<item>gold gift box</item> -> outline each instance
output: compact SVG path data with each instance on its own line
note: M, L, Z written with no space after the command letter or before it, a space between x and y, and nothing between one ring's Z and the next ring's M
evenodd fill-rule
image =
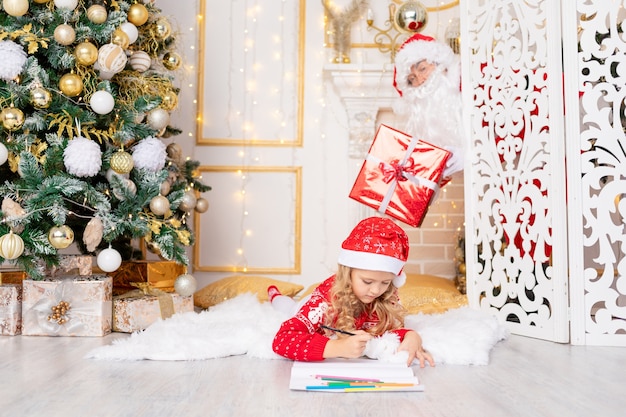
M20 284L0 284L0 335L20 335L22 328L22 314L21 310L22 304L22 289Z
M116 271L109 273L113 280L113 295L120 295L137 288L131 283L148 283L152 287L167 292L174 292L174 283L177 277L185 273L186 269L184 265L171 261L149 261L141 260L139 261L124 261L120 267Z
M101 275L81 276L64 277L57 279L48 278L41 280L24 279L23 284L22 325L22 334L34 336L103 336L111 332L112 322L112 280L109 276Z
M139 289L113 298L113 331L130 333L145 329L160 319L165 319L176 313L190 312L194 311L193 296L182 296L176 293L165 293L163 292L159 295L145 295Z
M0 269L0 284L21 284L26 277L26 273L22 270L12 269Z

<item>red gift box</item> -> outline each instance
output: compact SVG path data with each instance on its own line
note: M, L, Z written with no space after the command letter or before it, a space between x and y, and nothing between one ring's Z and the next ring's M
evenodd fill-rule
M349 197L414 227L418 227L424 218L432 198L442 179L446 162L450 155L448 151L384 125L380 125L372 144L351 191Z

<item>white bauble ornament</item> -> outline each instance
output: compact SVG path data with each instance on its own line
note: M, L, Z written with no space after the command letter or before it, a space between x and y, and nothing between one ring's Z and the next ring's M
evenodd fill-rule
M124 174L116 172L116 171L111 168L110 168L107 170L106 177L109 182L111 182L111 178L114 176L118 177L122 179L126 179L129 178L129 174L127 173Z
M78 177L92 177L99 173L102 163L102 153L100 147L96 142L83 137L78 136L70 140L64 151L64 162L67 172Z
M8 15L18 17L25 15L28 11L29 7L29 3L28 0L3 0L3 6Z
M21 73L27 58L27 55L22 46L10 40L0 41L0 79L7 81L13 80Z
M149 126L158 131L164 128L169 124L170 118L169 113L165 110L161 108L156 108L147 113L147 122Z
M111 247L103 250L98 254L96 261L98 266L102 271L107 272L112 272L116 270L120 267L122 262L122 258L119 252Z
M78 4L78 0L54 0L54 5L58 8L67 9L72 10L76 8Z
M150 136L140 141L134 146L132 154L135 168L144 169L153 172L159 171L165 167L166 159L166 145L159 139Z
M100 70L109 73L117 73L123 70L127 62L127 57L125 52L121 46L112 43L108 43L100 47L98 54L98 63Z
M140 72L144 72L149 69L152 63L152 60L149 54L144 51L136 51L132 53L129 59L131 67L136 71Z
M22 239L19 235L13 233L11 230L9 233L0 237L0 256L5 259L10 260L15 259L22 255L24 248L24 243Z
M2 165L7 161L8 157L8 150L4 144L2 143L0 143L0 165Z
M91 96L90 101L90 105L92 109L95 113L103 115L109 113L113 110L115 103L113 96L107 91L101 90L102 91L97 91Z
M126 22L119 26L121 30L126 33L129 39L129 43L132 44L137 40L138 36L138 31L137 27L133 24L129 22Z
M170 204L168 199L162 195L158 195L151 199L149 206L151 211L157 216L161 216L167 213L170 208Z
M136 184L132 180L128 179L122 179L122 181L124 189L118 189L117 187L113 187L113 195L121 201L123 201L127 198L123 191L124 190L128 193L133 197L136 195L137 189Z
M197 287L197 283L196 278L189 274L183 274L178 277L175 281L174 286L176 292L180 295L184 297L188 296L192 296L196 291Z
M67 24L61 24L55 28L54 33L54 39L60 44L66 46L71 44L75 41L76 37L75 31L73 27Z

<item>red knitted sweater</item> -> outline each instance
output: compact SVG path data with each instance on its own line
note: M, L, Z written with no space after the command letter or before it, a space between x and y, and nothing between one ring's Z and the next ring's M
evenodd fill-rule
M336 276L332 276L320 284L312 293L310 298L300 309L295 316L283 322L273 341L272 348L278 354L293 360L302 361L319 361L324 359L323 354L326 344L330 339L325 335L322 327L324 315L330 304L330 291ZM374 315L363 314L355 319L355 329L360 330L365 330L372 327L378 323L378 318ZM402 341L408 329L396 329L392 331L397 334Z

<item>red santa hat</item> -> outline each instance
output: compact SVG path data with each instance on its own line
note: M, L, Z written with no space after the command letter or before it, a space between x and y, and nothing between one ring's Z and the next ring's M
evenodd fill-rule
M402 91L409 87L407 79L412 66L423 60L438 64L448 70L457 60L453 51L448 45L437 41L432 37L424 35L418 33L412 36L405 41L395 56L394 78L393 85L402 97Z
M408 257L409 245L408 238L405 231L388 218L371 217L363 220L356 226L342 244L338 260L339 264L353 268L389 272L397 276L393 280L394 286L399 287L405 284L406 278L403 269Z

